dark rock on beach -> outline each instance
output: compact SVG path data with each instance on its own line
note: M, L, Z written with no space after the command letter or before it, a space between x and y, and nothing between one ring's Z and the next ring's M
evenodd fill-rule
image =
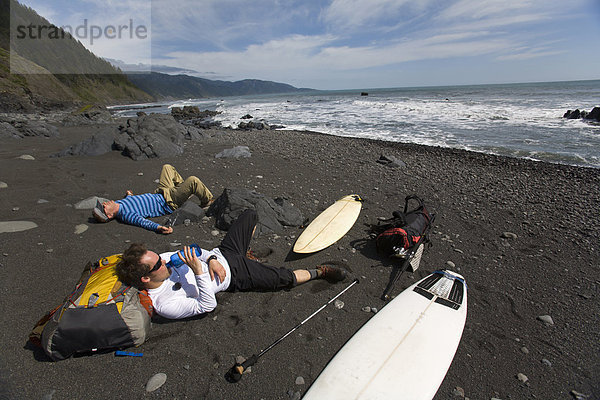
M183 125L203 129L217 128L221 127L221 122L213 120L215 116L221 112L208 110L200 111L197 106L184 106L183 108L173 107L171 110L171 114L176 120L181 122Z
M180 124L170 115L158 114L150 114L133 119L129 119L125 125L119 127L120 132L115 141L115 148L120 151L125 155L135 160L151 158L162 158L176 156L183 153L183 146L184 136L187 132L185 128Z
M402 168L406 167L406 163L395 156L391 155L387 154L389 155L381 155L377 161L379 163L394 168Z
M178 208L171 214L166 218L163 224L165 226L175 226L183 224L189 225L191 223L200 222L205 215L205 210L192 200L187 200L182 206Z
M52 155L51 157L78 156L97 156L112 151L114 148L115 140L118 134L118 130L113 126L109 126L101 129L99 132L95 133L89 138L77 144L75 144L59 152Z
M0 139L3 138L16 138L14 139L22 138L21 133L11 124L7 122L0 122Z
M368 226L402 208L405 196L417 193L436 218L431 234L432 247L426 247L418 270L404 273L390 294L395 295L437 269L451 268L464 276L468 286L468 316L462 339L447 375L434 399L539 399L600 398L598 319L600 284L597 273L600 256L600 169L576 167L427 146L338 137L298 131L203 129L201 140L185 140L187 130L170 116L155 117L150 114L136 120L58 127L59 136L2 137L0 147L0 220L12 230L0 234L0 307L3 311L0 356L0 398L15 399L65 398L90 399L121 398L278 399L300 398L346 341L385 304L380 298L397 264L378 255ZM261 214L260 234L252 241L252 249L270 248L266 263L297 270L335 261L349 271L349 280L333 285L318 280L285 291L261 293L218 293L218 307L205 317L171 322L156 317L146 342L134 350L144 357L115 357L112 351L53 363L26 341L33 325L72 291L86 263L122 251L136 241L161 254L194 242L208 250L220 244L229 222L245 207L255 207ZM219 199L208 216L189 224L175 225L173 234L165 236L113 221L105 224L95 223L81 202L94 203L92 196L120 199L128 188L135 193L153 192L162 164L172 163L183 176L197 175ZM295 258L291 250L306 218L312 220L337 199L356 192L364 199L362 211L353 228L340 241L317 253ZM114 150L96 156L48 157L110 129L136 145L143 159L135 162ZM247 358L268 346L344 289L354 277L362 281L338 298L344 307L330 305L262 357L237 384L229 384L223 377L239 355ZM215 153L247 145L252 158L215 158ZM397 170L376 162L382 154L403 161L407 166ZM159 372L168 377L153 393L146 392L146 384ZM155 159L153 146L164 142L178 149ZM47 116L33 115L29 119L55 125ZM36 227L28 230L13 229L20 221ZM28 119L2 117L6 123ZM89 379L100 372L103 379ZM153 220L163 224L165 216Z
M177 121L184 120L193 120L209 118L219 114L221 112L208 110L200 111L197 106L185 106L183 107L175 107L171 108L171 114Z
M51 138L59 135L58 129L53 125L44 121L10 121L0 122L0 138L12 138L21 139L27 137L42 137Z
M171 116L162 114L150 114L140 113L136 119L129 119L117 129L111 125L105 127L80 143L71 146L53 155L53 157L60 157L72 155L80 155L95 156L115 150L136 161L151 158L161 158L179 155L183 153L184 140L200 140L207 135L192 125L183 125L176 121Z
M268 123L264 121L260 120L262 121L258 121L240 122L238 125L238 129L243 130L268 130L272 129Z
M250 149L246 146L237 146L232 148L223 150L214 156L217 158L236 158L234 159L243 158L247 158L251 157Z
M99 106L85 106L79 110L72 112L65 116L62 122L65 126L93 125L98 124L106 124L113 123L114 121L111 114L105 107Z
M281 198L272 199L262 194L245 189L237 188L225 189L209 209L207 214L216 218L215 226L220 229L224 230L228 230L231 225L245 209L252 209L256 210L258 217L257 234L266 233L282 233L284 226L299 226L303 224L305 220L301 211L292 205L288 200Z

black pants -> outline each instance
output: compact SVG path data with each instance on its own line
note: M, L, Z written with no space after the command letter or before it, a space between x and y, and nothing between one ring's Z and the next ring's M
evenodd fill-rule
M233 292L240 291L273 291L286 288L290 288L296 284L296 278L292 271L286 268L269 266L247 258L246 255L252 238L252 234L258 220L257 214L254 210L248 209L243 212L231 226L222 242L219 246L219 248L229 264L231 272L231 283L227 291Z

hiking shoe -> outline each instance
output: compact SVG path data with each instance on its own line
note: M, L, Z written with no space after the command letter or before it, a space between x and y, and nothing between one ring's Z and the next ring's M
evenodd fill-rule
M326 280L333 283L341 281L345 279L347 275L347 271L338 267L327 265L321 265L316 268L317 270L318 277Z

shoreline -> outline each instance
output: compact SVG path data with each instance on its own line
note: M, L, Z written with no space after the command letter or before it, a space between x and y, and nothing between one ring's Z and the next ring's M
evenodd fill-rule
M405 196L416 192L437 215L431 236L433 247L426 249L419 270L401 277L392 294L396 294L436 269L450 268L466 277L469 293L469 307L464 334L450 369L435 398L570 398L572 390L594 398L600 396L596 321L600 283L595 276L599 255L600 229L600 170L593 168L548 163L448 148L336 136L307 131L248 131L211 128L201 140L186 141L182 156L134 161L115 151L98 156L46 157L97 132L103 125L60 126L57 138L3 139L0 154L0 179L9 186L0 190L0 221L33 220L39 228L15 233L0 233L0 290L6 328L0 334L5 344L0 351L0 382L9 398L105 398L110 396L145 397L144 384L157 372L167 373L167 383L151 395L160 397L288 399L302 395L345 341L373 315L361 310L366 306L380 309L385 305L379 298L388 281L394 264L377 256L367 226L402 206ZM274 249L267 263L297 269L333 260L343 263L362 282L342 297L343 309L329 307L261 359L237 385L229 384L222 378L238 355L248 357L275 340L342 289L349 281L331 286L315 281L282 293L219 293L217 309L205 318L171 322L156 320L146 343L134 350L145 353L142 358L117 358L109 353L51 363L38 353L23 346L30 329L45 312L58 304L72 289L85 263L123 250L132 242L141 241L160 252L178 249L184 244L196 242L206 249L218 244L225 232L214 233L214 218L187 226L177 226L173 235L163 236L115 222L99 225L90 220L90 210L75 210L72 204L93 195L119 199L127 188L139 193L152 191L162 163L171 163L184 175L197 175L217 197L227 187L247 188L273 198L286 197L311 220L334 201L350 193L359 193L365 200L359 219L347 235L329 248L302 258L291 257L290 249L302 228L285 228L282 234L258 236L253 244ZM252 157L237 159L215 158L216 153L235 146L248 146ZM390 154L406 163L406 168L393 168L377 163L381 154ZM106 381L91 382L83 377L98 370L105 371ZM546 325L536 318L550 314L555 325ZM74 234L76 225L86 225L86 232ZM17 159L21 154L31 154L35 160ZM519 373L527 375L527 383L516 378ZM506 231L516 235L515 239L502 237ZM294 383L301 376L306 384Z
M595 170L600 169L600 167L578 165L534 159L527 157L522 157L505 155L493 153L489 153L468 149L441 146L397 141L391 141L383 139L362 138L351 136L344 136L306 130L290 130L283 128L285 129L278 129L275 131L298 132L308 134L323 135L369 142L387 144L391 147L395 147L397 145L409 148L414 146L414 148L424 147L433 150L437 150L448 151L460 157L462 152L466 154L475 154L492 159L498 159L497 162L512 160L522 161L525 163L536 163L547 164L550 166L557 166Z
M384 138L370 138L347 135L336 135L336 134L304 129L289 129L285 127L273 129L271 130L280 132L291 131L301 132L311 134L371 141L385 143L395 143L405 145L423 146L433 148L462 151L496 157L529 161L537 163L545 163L553 165L561 165L580 168L600 169L600 166L584 165L562 161L553 161L538 159L528 156L509 155L486 151L481 151L460 147L455 147L398 141L388 140ZM79 113L76 109L73 110L51 111L39 113L0 113L0 122L5 121L27 121L32 119L38 121L47 122L59 127L63 124L63 120ZM110 114L111 122L104 121L105 126L124 123L129 119L136 119L136 116L122 117L116 117L112 112L110 107L105 108ZM152 108L165 106L165 104L156 105L152 103L141 103L139 104L134 104L132 109L141 111L149 109L152 114ZM222 126L221 127L207 128L225 131L235 131L239 128L226 127ZM172 115L169 113L157 113L161 114ZM253 129L248 132L258 132ZM93 121L90 121L90 125L94 125ZM80 121L75 121L74 126Z

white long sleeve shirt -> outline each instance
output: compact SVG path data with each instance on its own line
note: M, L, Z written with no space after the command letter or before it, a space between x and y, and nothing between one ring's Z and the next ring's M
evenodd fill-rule
M147 290L156 312L163 317L171 319L181 319L212 311L217 306L216 293L226 290L229 286L231 281L231 274L229 265L219 249L217 248L209 251L203 249L200 257L203 273L197 276L186 264L171 269L171 275L157 288ZM211 280L206 261L211 255L215 255L226 271L226 277L222 283L215 274L215 280ZM168 262L174 252L160 254L161 258Z

